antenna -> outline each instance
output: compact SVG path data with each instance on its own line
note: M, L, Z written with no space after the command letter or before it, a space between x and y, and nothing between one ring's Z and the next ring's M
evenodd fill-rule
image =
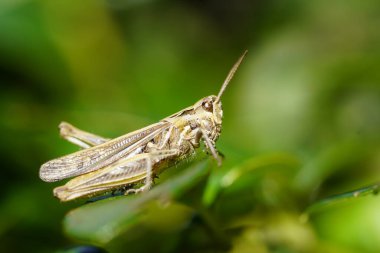
M238 60L234 65L230 71L223 84L220 90L216 100L215 102L218 102L223 94L227 86L231 80L235 73L242 61L246 54L247 54L248 50L245 50L243 54L242 54Z

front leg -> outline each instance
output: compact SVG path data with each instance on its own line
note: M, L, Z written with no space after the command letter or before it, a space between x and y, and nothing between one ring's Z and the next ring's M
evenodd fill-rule
M208 137L204 130L201 128L200 127L202 134L202 138L204 139L206 147L211 153L214 158L217 162L218 166L221 166L222 164L222 160L218 153L218 152L212 142Z

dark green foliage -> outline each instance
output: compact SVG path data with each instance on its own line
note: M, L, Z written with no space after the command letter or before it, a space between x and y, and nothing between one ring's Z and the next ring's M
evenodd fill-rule
M371 253L380 252L380 198L376 195L380 174L380 4L377 0L239 1L48 1L20 0L16 1L0 1L0 145L2 197L0 203L0 252L168 252L282 252ZM192 104L202 97L217 93L230 68L245 49L250 51L222 98L224 111L223 132L216 146L225 156L222 167L218 168L212 159L189 161L165 171L149 193L136 196L119 196L85 204L85 199L63 204L53 197L51 189L65 182L48 184L37 178L40 165L50 159L79 150L58 137L58 123L65 120L85 130L107 137L115 137L150 124Z

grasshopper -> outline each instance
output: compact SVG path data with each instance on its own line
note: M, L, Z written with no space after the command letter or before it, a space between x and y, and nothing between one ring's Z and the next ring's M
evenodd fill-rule
M84 149L79 151L47 162L41 166L39 176L43 181L52 182L68 178L75 177L62 186L57 187L53 191L54 195L62 201L68 201L79 198L91 196L120 189L129 188L124 194L143 192L150 189L153 183L153 179L156 174L177 162L194 154L202 140L206 150L214 157L220 167L221 159L215 147L215 143L221 132L222 117L223 115L221 97L237 69L247 52L246 50L231 69L217 96L213 95L203 98L194 104L156 123L114 139L108 139L81 130L65 122L59 125L61 136L68 141L79 146ZM144 183L140 188L132 188L139 183Z

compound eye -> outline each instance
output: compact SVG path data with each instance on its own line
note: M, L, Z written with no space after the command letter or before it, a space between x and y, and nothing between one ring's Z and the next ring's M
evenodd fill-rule
M203 109L209 112L212 112L213 110L213 106L212 102L206 101L205 100L202 104Z

